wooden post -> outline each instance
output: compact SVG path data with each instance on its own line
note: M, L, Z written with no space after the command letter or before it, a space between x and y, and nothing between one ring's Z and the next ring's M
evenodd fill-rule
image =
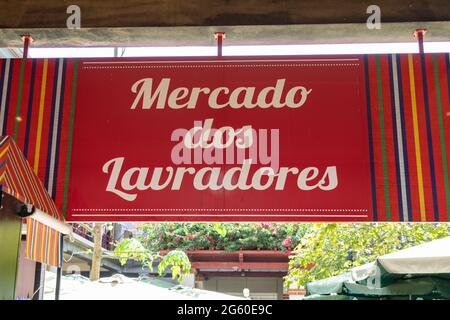
M94 226L93 234L94 242L94 248L92 257L92 261L90 273L90 280L93 281L97 281L100 277L100 273L102 254L102 228L103 224L101 223L96 223Z

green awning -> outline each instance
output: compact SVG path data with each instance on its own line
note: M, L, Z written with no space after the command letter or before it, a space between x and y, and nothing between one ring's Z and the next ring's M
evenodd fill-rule
M340 275L313 282L307 284L308 299L341 299L336 296L387 298L416 297L429 298L450 299L450 237L448 237L379 257L373 262L353 269Z

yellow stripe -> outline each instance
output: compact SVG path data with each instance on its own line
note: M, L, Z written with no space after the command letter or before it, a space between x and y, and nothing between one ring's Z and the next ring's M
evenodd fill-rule
M32 190L30 188L32 184L33 183L28 181L30 180L25 176L25 172L22 171L20 167L20 160L15 153L16 152L11 152L11 157L16 165L17 169L15 173L18 178L19 183L22 183L19 185L22 189L23 194L23 198L29 202L30 203L35 203ZM13 163L11 169L14 170Z
M55 246L56 244L54 240L55 239L54 234L55 230L51 229L48 231L50 232L49 237L48 253L48 257L47 259L49 264L53 266L55 266L54 256Z
M0 153L0 157L1 159L8 150L9 150L9 146L5 147L4 150Z
M59 239L59 233L55 231L54 232L54 236L53 255L52 257L53 261L53 265L59 267Z
M18 173L23 177L22 181L28 193L29 199L35 206L47 213L52 214L48 210L47 206L45 204L45 196L41 194L39 186L39 181L33 178L33 173L26 165L26 160L21 156L20 151L13 147L11 154L15 162L16 166L19 171ZM21 166L18 164L24 164Z
M10 185L9 186L12 191L13 191L14 195L17 199L18 196L20 199L20 195L18 191L19 189L16 185L13 179L9 178L11 179L8 179ZM6 175L10 177L12 176L11 173L13 171L10 167L9 164L6 164L6 169L5 167Z
M47 228L46 226L42 224L42 231L40 237L41 235L40 248L40 261L45 263L44 259L45 257L45 237L47 233Z
M34 171L37 175L38 171L39 159L40 152L41 138L42 132L43 114L45 101L46 83L47 77L48 59L44 60L43 68L42 81L40 99L38 119L37 133L36 138L36 144L34 164Z
M30 239L32 232L31 227L32 223L31 218L27 218L27 232L26 251L26 257L30 257L31 242Z
M415 152L416 156L417 171L419 198L419 202L421 218L422 221L426 221L425 201L424 196L423 179L421 159L421 152L420 143L419 130L416 99L415 90L415 84L413 62L412 56L410 53L408 57L409 72L410 78L411 102L412 106L413 128L414 132Z
M29 239L30 235L30 218L27 218L27 240L25 248L25 257L30 257L30 243Z
M39 223L37 222L36 221L34 225L33 236L33 243L32 256L31 254L32 259L36 261L37 259L37 239L37 233L39 230Z
M52 249L53 241L53 229L49 228L47 229L48 237L48 241L46 246L45 249L46 250L45 255L43 259L44 259L46 255L47 258L45 262L45 263L53 266L53 262L52 260L51 253L50 253L53 248Z

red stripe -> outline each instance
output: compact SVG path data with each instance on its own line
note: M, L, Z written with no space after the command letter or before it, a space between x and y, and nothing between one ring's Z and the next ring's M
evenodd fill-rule
M8 110L8 114L5 115L6 121L6 126L5 130L6 134L12 136L14 132L15 110L18 97L18 93L20 73L20 59L13 59L11 62L11 67L13 67L13 71L11 76L10 97Z
M420 56L416 54L413 55L415 78L417 107L417 111L419 126L420 141L423 178L426 218L427 221L434 221L433 204L431 184L431 177L428 154L428 147L426 125L426 121L423 90L421 66Z
M447 166L450 171L450 100L448 88L448 83L450 80L448 77L450 74L450 70L446 71L447 66L446 63L446 54L438 54L439 74L441 87L440 94L441 92L442 109L442 114L444 126L444 135L447 149ZM444 221L447 221L447 217Z
M446 63L446 54L438 54L438 63L439 75L440 89L442 109L442 113L444 133L444 137L446 145L447 166L447 170L450 170L450 106L450 100L448 88L448 84L450 80L446 71L447 66ZM443 206L440 206L442 212L447 212L447 215L448 216L443 216L441 212L440 216L442 217L442 221L448 221L450 214L447 210L446 202L444 202ZM440 192L443 192L445 197L445 192L443 188ZM440 166L442 166L442 161L440 158ZM442 176L442 182L444 178L446 177ZM449 186L450 184L450 175L449 177ZM450 70L447 71L450 72Z
M34 165L35 149L36 134L37 128L39 107L40 97L42 82L42 78L43 72L42 74L43 60L36 60L36 74L34 92L33 103L31 117L32 118L25 120L30 122L30 128L28 146L28 152L27 159L33 169Z
M19 118L14 119L18 124L18 133L16 141L20 148L23 150L25 139L26 120L30 90L31 75L32 65L32 60L30 59L25 60L24 77L22 87L22 97L20 105L20 111ZM12 110L16 118L16 104L14 105L14 110Z
M443 181L444 174L442 164L442 156L440 138L437 101L436 90L437 83L435 83L434 74L434 65L432 56L428 55L426 58L426 64L427 68L426 70L429 93L430 118L433 144L433 148L436 182L436 186L438 203L439 213L439 220L444 221L447 217L445 190L444 179Z

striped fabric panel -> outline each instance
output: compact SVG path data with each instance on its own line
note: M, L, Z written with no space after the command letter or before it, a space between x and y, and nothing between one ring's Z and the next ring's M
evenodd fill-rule
M53 201L35 174L20 150L12 138L8 136L4 137L0 137L0 183L3 191L13 196L26 204L32 204L40 210L63 222L64 218L57 208Z
M27 239L26 243L25 256L29 259L40 262L44 264L56 267L60 267L62 263L62 251L60 239L60 233L28 217L27 222Z
M368 132L373 212L375 221L450 221L449 143L450 139L450 86L449 81L450 63L448 54L404 55L363 55L365 75L366 106L368 113ZM19 148L23 150L31 166L54 200L58 208L65 214L67 206L67 192L70 179L70 163L73 127L78 124L73 122L76 104L76 92L78 61L71 59L29 59L25 60L0 60L0 134L13 136Z
M450 221L449 141L450 137L450 86L449 82L450 64L448 54L404 55L388 55L370 56L365 59L366 81L369 108L372 119L370 146L373 150L371 157L374 167L372 175L376 183L376 195L374 207L383 213L378 218L382 221Z
M69 177L70 159L69 155L72 138L70 129L73 128L73 122L75 102L75 88L77 72L77 60L71 59L5 59L0 61L0 134L12 136L18 146L24 153L32 169L55 202L59 212L62 212L66 196Z

